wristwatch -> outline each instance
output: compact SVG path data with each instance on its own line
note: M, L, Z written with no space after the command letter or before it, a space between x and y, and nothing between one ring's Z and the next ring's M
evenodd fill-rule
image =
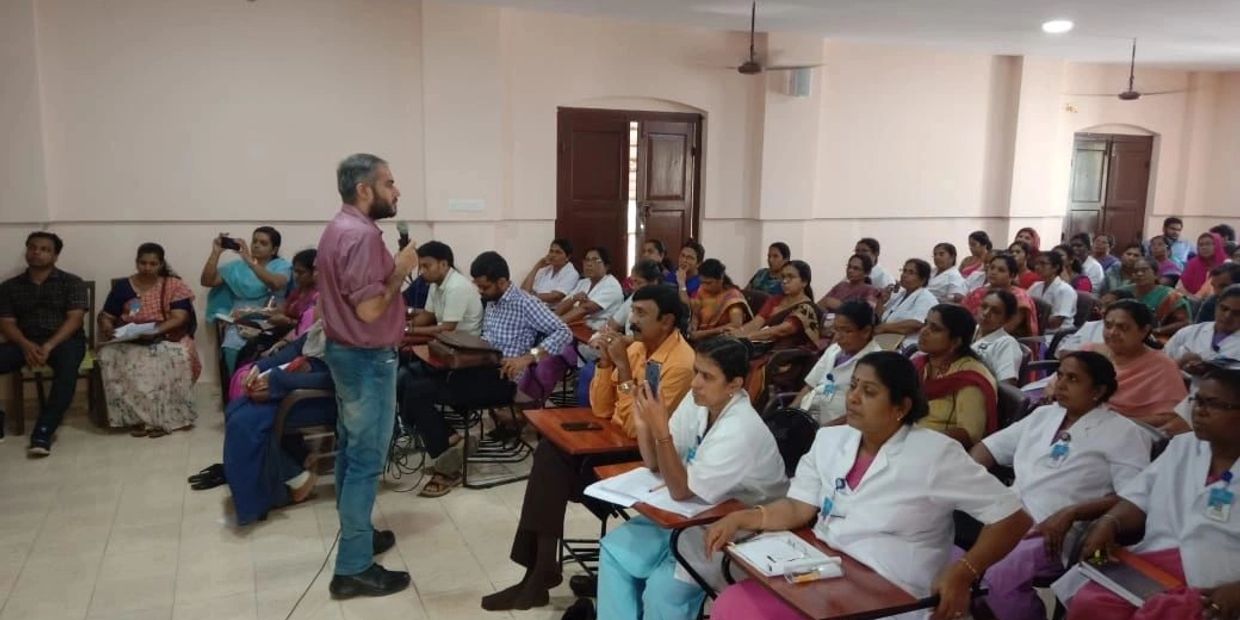
M627 395L631 394L637 386L633 380L629 380L621 383L616 386L617 391L622 394Z
M536 346L529 349L529 355L534 358L535 362L539 361L540 357L543 353L543 351L540 347Z

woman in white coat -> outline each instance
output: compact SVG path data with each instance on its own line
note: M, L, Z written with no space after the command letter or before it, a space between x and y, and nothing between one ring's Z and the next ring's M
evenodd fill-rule
M1175 436L1160 457L1119 492L1121 501L1094 524L1083 543L1081 559L1108 555L1118 539L1145 531L1142 540L1129 550L1179 580L1183 587L1172 588L1147 600L1140 610L1100 586L1088 582L1076 568L1054 583L1054 593L1069 604L1068 618L1096 620L1148 620L1176 618L1240 619L1240 519L1235 500L1240 462L1240 369L1215 367L1207 372L1193 401L1192 432Z
M919 259L908 259L901 272L900 287L885 289L881 292L876 312L881 321L875 331L876 334L898 334L906 336L899 346L906 347L917 343L918 333L923 326L930 309L940 302L926 286L931 276L931 267L926 261Z
M733 497L749 504L765 502L783 495L788 487L784 465L773 436L750 403L743 384L748 371L748 348L736 338L718 337L698 344L690 393L670 416L646 384L638 388L636 428L640 452L646 467L662 475L672 499L683 500L696 497L708 503L717 503ZM606 535L601 542L598 582L598 617L610 620L638 619L691 620L697 617L706 593L679 567L669 548L670 532L644 517L636 517ZM720 586L724 582L718 572L719 562L707 563L702 543L703 527L685 532L679 540L684 557L698 557L703 561L691 562L699 574Z
M1071 540L1079 540L1076 523L1095 520L1119 502L1116 490L1137 476L1148 465L1152 436L1133 422L1109 409L1105 403L1118 387L1115 368L1106 357L1096 352L1073 352L1062 359L1054 392L1055 403L1038 408L1020 421L983 439L969 451L975 460L989 469L999 464L1015 470L1014 487L1036 524L1014 551L987 571L985 579L990 591L985 601L997 618L1005 620L1045 620L1046 610L1032 583L1037 578L1056 578L1065 571L1061 550L1072 547Z
M927 403L920 391L917 372L909 360L894 352L878 352L862 357L853 375L847 398L847 426L820 428L812 447L799 464L787 497L754 509L734 513L711 526L706 539L708 552L718 552L741 530L787 530L811 525L816 536L834 549L846 553L919 599L937 592L941 601L932 616L937 619L961 618L969 607L970 587L986 569L1006 555L1033 524L1016 495L966 455L959 443L938 432L915 427L916 420L928 413ZM769 620L800 618L799 613L751 579L725 589L711 610L715 620L762 618ZM975 545L956 561L951 560L954 510L962 510L985 524Z
M867 302L854 300L842 304L836 309L833 326L834 334L832 342L805 378L805 386L796 397L797 406L816 417L821 425L840 424L845 420L845 394L858 360L868 354L882 349L873 339L875 320L874 310Z

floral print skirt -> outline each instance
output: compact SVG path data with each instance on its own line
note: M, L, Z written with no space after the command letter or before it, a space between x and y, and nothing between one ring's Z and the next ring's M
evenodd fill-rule
M113 427L141 426L170 431L193 425L197 416L191 393L196 377L191 342L172 342L163 341L152 344L136 344L122 343L101 347L97 354L103 377L109 424Z

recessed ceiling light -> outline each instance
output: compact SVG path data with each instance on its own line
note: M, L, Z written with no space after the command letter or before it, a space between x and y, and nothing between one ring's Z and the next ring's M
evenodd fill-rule
M1051 20L1043 23L1041 27L1044 32L1050 34L1061 34L1066 33L1072 30L1074 26L1073 22L1069 20Z

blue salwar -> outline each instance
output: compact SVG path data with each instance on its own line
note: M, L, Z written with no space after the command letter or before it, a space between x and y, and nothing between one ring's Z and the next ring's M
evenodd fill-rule
M598 617L610 620L691 620L696 618L704 600L705 593L698 585L680 580L675 576L677 563L670 549L670 531L639 515L610 532L602 540L598 576Z

